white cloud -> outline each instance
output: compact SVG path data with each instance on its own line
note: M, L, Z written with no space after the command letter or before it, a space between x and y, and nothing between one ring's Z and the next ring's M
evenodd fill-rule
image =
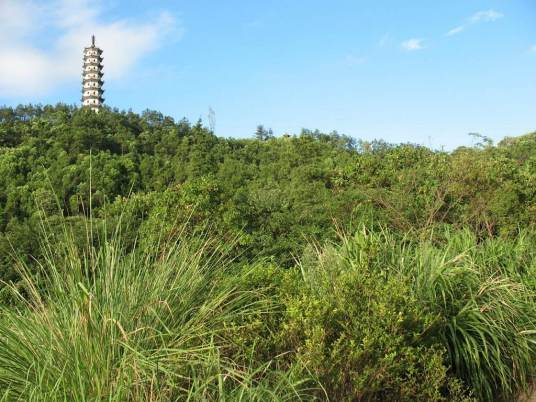
M483 22L492 22L497 20L503 17L503 14L491 9L490 10L480 11L476 13L470 18L470 22L474 23Z
M74 82L80 80L83 47L90 45L91 35L95 33L97 45L103 49L105 80L119 79L126 74L133 65L149 52L159 47L165 39L180 39L182 31L173 16L165 12L148 21L141 22L123 19L103 23L99 18L102 13L102 2L95 0L55 0L44 6L36 0L0 0L0 94L8 96L31 96L40 95L66 82ZM48 40L41 48L36 43L43 43Z
M424 48L423 43L423 39L416 38L412 38L405 41L401 43L402 50L403 49L407 51L414 51L419 50Z
M466 27L462 25L454 28L449 31L448 31L446 35L449 36L455 35L462 32L465 28Z
M448 31L445 35L448 36L452 36L462 32L470 26L482 22L493 22L503 17L503 14L492 9L488 10L479 11L474 14L469 18L468 18L466 23L462 25L456 27Z

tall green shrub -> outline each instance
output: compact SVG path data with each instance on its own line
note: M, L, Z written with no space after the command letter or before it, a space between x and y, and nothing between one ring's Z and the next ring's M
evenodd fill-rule
M371 238L366 234L361 233L341 248L329 246L312 252L302 263L300 275L289 273L288 290L282 294L286 310L286 319L282 325L281 342L285 349L294 351L297 359L318 377L331 400L344 401L416 401L469 400L460 382L450 375L446 364L446 348L439 342L425 343L420 340L421 335L434 320L434 316L422 310L406 276L390 272L389 262L390 256L381 249L380 237Z

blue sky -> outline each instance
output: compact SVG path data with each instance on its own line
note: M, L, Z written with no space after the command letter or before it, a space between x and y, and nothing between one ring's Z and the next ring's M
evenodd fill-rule
M0 0L0 104L80 102L81 47L88 44L93 31L104 51L105 95L107 105L139 112L149 107L176 118L206 119L209 107L215 110L217 135L250 138L258 123L272 128L276 134L300 132L302 127L343 133L362 139L380 138L390 142L410 142L449 149L473 142L467 133L478 132L495 140L536 130L536 2L532 0L381 1L332 0L192 1Z

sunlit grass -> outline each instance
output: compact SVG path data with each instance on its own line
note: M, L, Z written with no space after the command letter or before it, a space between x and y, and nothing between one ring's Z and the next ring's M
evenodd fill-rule
M237 266L218 243L204 236L190 237L150 248L125 250L119 232L109 238L90 226L86 241L78 242L65 226L63 234L45 236L37 274L18 260L17 265L23 280L2 290L10 293L11 304L0 306L0 401L98 401L239 400L246 401L327 399L333 390L312 379L319 373L336 384L338 373L332 370L335 355L316 354L317 348L299 330L287 332L298 338L283 340L265 328L260 333L266 334L259 356L244 339L256 339L253 333L240 340L234 336L251 330L251 322L292 323L330 333L344 345L349 335L356 346L364 344L358 332L345 333L351 328L367 333L367 319L383 332L378 336L397 336L405 351L440 359L423 372L404 373L401 361L393 360L393 377L416 381L434 373L440 384L428 394L447 398L451 391L462 399L471 394L481 400L511 399L528 388L535 374L536 348L536 253L532 236L523 232L516 240L487 240L480 243L469 231L443 232L440 241L410 240L387 231L361 230L338 245L319 246L300 263L301 271L284 274L286 287L275 291L249 284L250 274L264 269L263 263ZM385 391L354 385L347 389L348 395L362 395L365 400L373 400ZM363 350L356 360L375 368L374 353ZM347 357L339 356L339 365L359 379L360 373L346 365ZM400 389L408 396L412 391L401 380ZM356 310L363 314L369 307L369 316L349 314ZM300 305L312 309L304 312L296 310ZM374 322L374 315L390 321ZM291 289L292 297L278 292ZM407 319L396 321L403 310ZM308 360L299 358L308 349ZM405 357L413 365L413 354ZM286 354L279 362L277 352Z
M251 366L237 363L227 352L233 341L226 336L226 325L239 325L249 314L269 309L258 291L244 291L239 288L240 275L229 275L230 260L208 241L180 241L167 246L155 245L155 250L125 253L118 238L100 240L98 247L77 244L67 230L62 242L45 243L45 256L40 263L39 275L31 276L23 263L18 263L24 281L10 289L15 298L15 306L1 307L0 332L0 386L4 400L42 401L47 400L85 401L90 400L124 401L211 400L299 400L305 381L297 380L293 383L292 376L278 371L268 362Z
M439 340L447 349L449 357L448 363L457 377L461 378L479 399L491 401L499 397L510 399L527 388L536 373L536 294L534 284L536 269L536 251L534 237L527 233L521 233L516 240L490 239L480 243L470 231L444 232L440 244L425 240L414 242L396 236L389 232L370 232L362 229L354 238L345 240L341 258L350 258L374 266L388 277L400 275L400 280L411 283L416 301L422 306L422 311L436 317L420 338L423 343Z

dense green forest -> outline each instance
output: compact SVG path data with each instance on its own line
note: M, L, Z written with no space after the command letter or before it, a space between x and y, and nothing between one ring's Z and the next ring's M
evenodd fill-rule
M260 126L250 139L219 138L200 122L177 121L152 110L139 114L105 108L98 113L65 105L29 106L0 109L0 390L3 400L241 400L430 401L511 400L529 388L536 370L536 133L507 138L496 145L482 135L477 145L444 152L417 145L359 141L344 135L307 130L277 138Z

